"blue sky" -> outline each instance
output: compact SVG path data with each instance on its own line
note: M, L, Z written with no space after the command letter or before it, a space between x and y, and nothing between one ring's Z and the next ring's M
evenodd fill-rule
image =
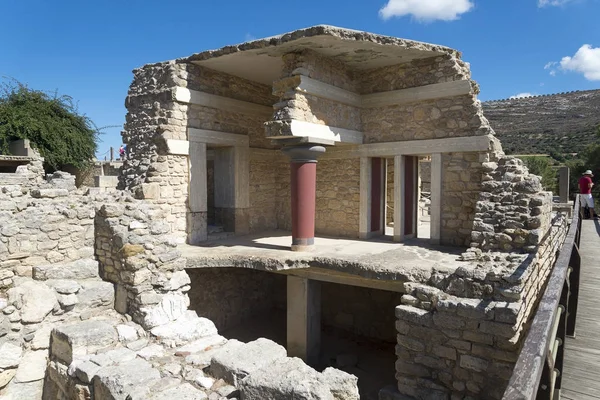
M179 0L175 2L130 0L0 0L0 76L12 77L34 88L68 94L78 102L79 110L91 118L97 126L122 125L126 114L124 102L134 69L144 64L181 57L204 50L286 32L317 24L327 24L445 45L463 51L463 58L470 63L474 78L481 86L480 100L501 99L525 93L542 94L579 90L600 89L600 0L325 0L279 1L271 0L237 1ZM110 128L102 137L98 153L101 158L110 146L119 148L121 128Z

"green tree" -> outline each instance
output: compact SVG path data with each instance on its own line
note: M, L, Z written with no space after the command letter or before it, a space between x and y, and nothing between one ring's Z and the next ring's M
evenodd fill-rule
M30 89L25 85L15 81L0 84L0 153L7 154L10 141L17 139L29 139L33 146L37 148L45 159L46 169L50 171L60 169L64 166L69 165L82 169L89 165L96 151L99 131L89 118L79 114L70 96L56 94L50 95L41 91Z
M528 168L531 173L542 177L542 185L545 190L552 191L553 193L557 193L557 173L552 165L551 158L538 156L524 156L520 157Z

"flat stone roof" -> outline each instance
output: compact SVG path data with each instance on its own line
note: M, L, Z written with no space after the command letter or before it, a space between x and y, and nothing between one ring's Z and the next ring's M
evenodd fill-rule
M323 55L342 62L353 70L365 70L403 63L417 59L449 54L460 57L460 52L447 47L410 40L326 25L318 25L275 36L251 41L214 50L204 51L176 61L179 62L192 62L208 68L269 85L279 77L282 66L281 56L287 53L300 51L304 49L311 49Z
M411 239L399 244L385 238L374 240L343 239L320 237L315 238L316 251L306 253L290 251L291 235L283 231L272 231L258 234L205 242L205 244L198 246L182 245L178 246L187 262L187 268L236 267L278 272L295 269L310 269L328 270L334 273L344 273L370 279L406 282L427 282L434 271L453 273L458 267L465 267L470 264L457 260L464 249L432 245L425 239Z

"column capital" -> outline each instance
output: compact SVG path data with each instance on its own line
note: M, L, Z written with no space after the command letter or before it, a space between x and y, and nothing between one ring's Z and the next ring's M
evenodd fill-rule
M293 163L316 163L319 156L326 152L326 148L324 146L313 144L304 144L302 145L286 146L281 149L283 153L289 157Z

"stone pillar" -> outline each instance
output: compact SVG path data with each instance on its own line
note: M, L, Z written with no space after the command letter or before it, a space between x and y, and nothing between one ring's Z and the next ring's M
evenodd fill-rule
M442 176L443 172L442 153L435 153L430 157L432 158L431 165L431 193L430 216L430 239L433 244L440 244L441 240L441 225L442 191L442 184L443 180Z
M292 222L292 240L291 251L311 251L314 247L315 214L316 206L316 165L318 156L325 152L325 148L318 145L309 144L304 145L284 147L282 151L291 158L291 200Z
M249 147L235 146L237 147L224 147L215 149L214 180L215 178L215 210L217 223L223 225L226 232L234 232L237 234L247 234L249 230Z
M188 239L188 244L196 244L207 240L208 233L207 228L207 166L206 143L190 142L189 147L189 208L187 225Z
M568 203L569 199L569 188L570 172L569 167L564 166L559 169L559 189L560 203Z
M405 156L395 156L394 161L394 231L393 240L397 242L403 241L405 236L404 228L405 206L405 181L403 178L405 171Z
M288 356L301 358L310 365L316 365L319 359L321 336L321 289L320 282L300 277L287 276L287 346Z

